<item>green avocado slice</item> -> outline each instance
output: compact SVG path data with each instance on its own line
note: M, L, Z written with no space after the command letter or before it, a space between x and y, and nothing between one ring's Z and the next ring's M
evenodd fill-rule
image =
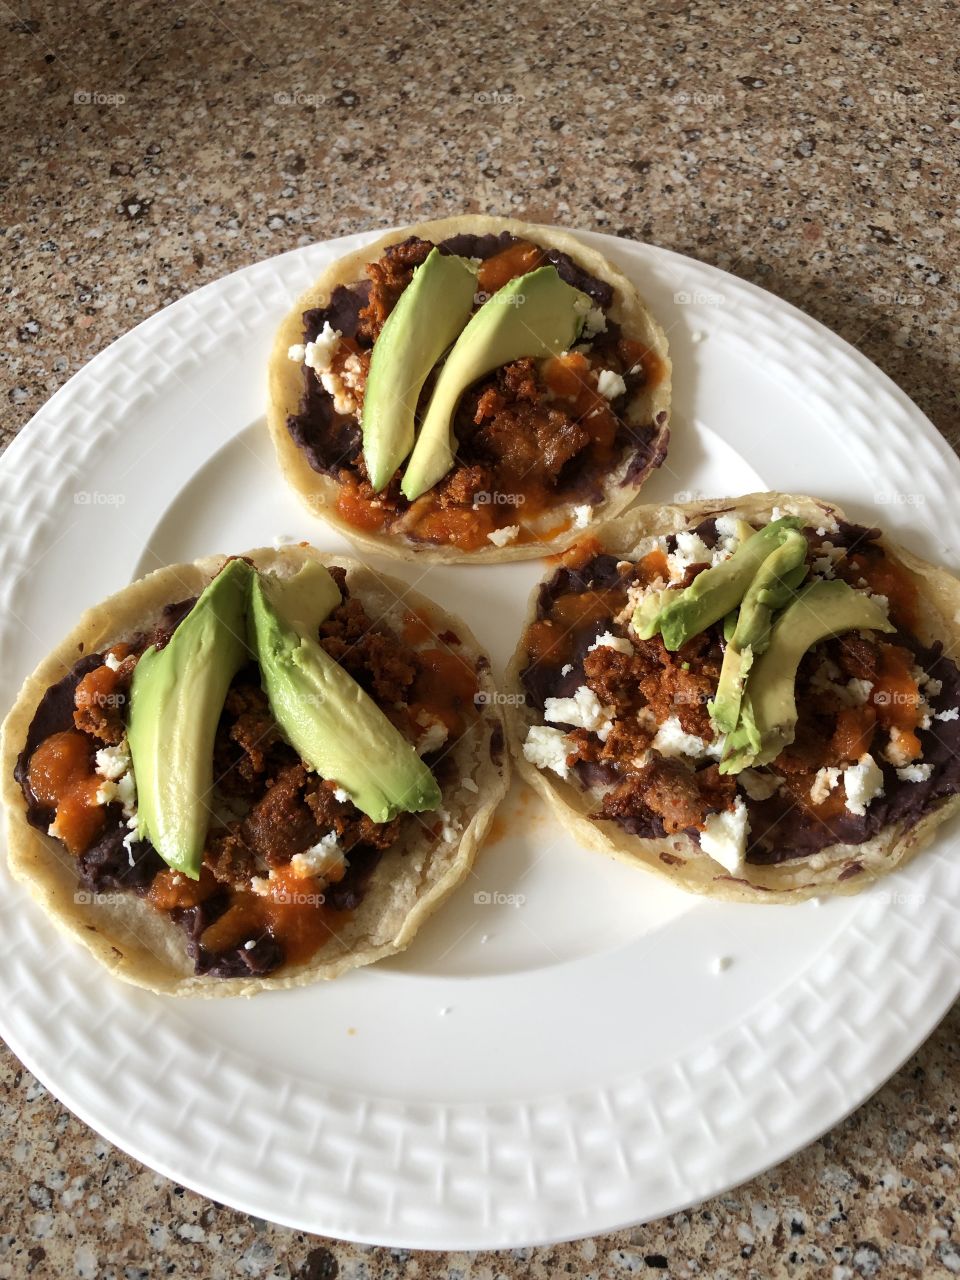
M284 613L288 585L259 573L251 582L249 622L251 644L257 654L264 688L273 714L285 736L304 761L322 777L337 783L364 814L381 824L401 813L434 810L440 805L441 791L434 777L415 750L355 680L322 647L315 637L317 627L302 631L295 621L299 608L286 617Z
M798 667L806 651L821 640L852 630L875 630L887 633L895 630L878 604L869 596L838 580L816 580L801 590L772 625L767 650L754 661L742 703L739 723L728 737L719 772L733 775L748 767L762 766L775 759L794 740L797 720L795 685Z
M466 260L454 255L444 255L435 247L415 273L386 321L373 347L362 409L363 454L370 480L376 492L384 489L413 447L415 434L415 412L423 384L435 363L461 332L469 318L477 289L476 270Z
M456 445L451 423L458 403L465 389L492 370L519 358L554 356L568 349L579 335L591 299L563 281L554 266L544 266L508 282L473 315L454 345L440 371L401 484L402 493L412 502L436 484L453 467Z
M690 639L722 618L739 605L760 566L770 553L782 543L788 531L798 529L802 522L796 517L782 517L745 539L729 559L701 572L686 589L669 588L658 597L652 596L643 601L634 614L633 625L640 638L648 639L659 631L668 650L675 651Z
M782 544L770 553L759 567L742 600L733 632L727 639L716 695L708 709L712 721L719 732L728 733L734 730L738 721L744 685L754 659L766 650L769 640L772 616L775 610L785 607L806 575L807 540L797 530L788 530Z
M139 838L149 840L168 866L196 880L199 875L209 823L213 772L214 737L230 683L237 671L251 657L246 642L245 609L252 569L247 562L235 558L209 583L163 649L147 648L135 667L131 688L127 736L138 795L137 826Z

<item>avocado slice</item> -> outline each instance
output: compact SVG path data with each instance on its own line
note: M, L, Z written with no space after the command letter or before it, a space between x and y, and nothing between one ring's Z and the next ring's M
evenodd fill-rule
M544 357L566 351L577 339L591 303L585 294L562 281L554 266L544 266L508 282L473 315L454 345L440 371L401 484L402 493L412 502L436 484L453 466L456 443L451 423L458 403L466 388L494 369L522 357Z
M477 288L476 271L464 258L442 254L435 247L415 273L386 321L374 345L365 389L362 416L363 453L371 484L376 491L384 489L414 445L415 412L423 384L435 363L461 332L469 318Z
M284 615L288 585L259 573L251 582L249 619L250 639L260 665L263 684L273 714L282 731L306 763L322 777L336 782L361 811L380 824L403 812L420 812L438 808L442 794L434 777L415 750L369 696L317 642L315 625L303 631L297 624L298 609Z
M781 545L788 531L798 529L802 523L797 517L784 517L769 524L743 541L730 558L711 568L702 571L686 589L668 588L658 599L649 596L638 606L633 619L634 629L641 638L648 639L659 631L668 650L675 651L694 636L705 630L739 605L760 566L770 553Z
M728 738L719 768L721 773L734 774L745 768L767 764L795 739L797 716L795 684L798 667L806 651L821 640L852 630L875 630L887 633L895 630L878 604L871 597L836 579L814 581L800 591L792 603L782 611L771 628L767 650L755 660L741 707L740 721Z
M764 652L768 646L773 612L786 606L794 592L806 575L807 541L800 532L791 529L787 531L783 543L770 553L758 569L744 596L739 609L734 630L727 640L715 699L709 705L709 714L717 730L722 733L732 732L737 726L745 681L755 658Z
M127 735L138 795L137 824L139 838L149 840L168 866L196 880L199 875L210 817L214 738L229 686L238 669L251 658L246 642L245 611L252 566L235 558L208 584L162 651L150 646L137 662L132 680Z

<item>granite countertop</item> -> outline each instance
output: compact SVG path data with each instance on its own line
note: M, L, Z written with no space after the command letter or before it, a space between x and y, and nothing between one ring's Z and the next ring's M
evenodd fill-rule
M167 303L230 270L322 237L460 211L504 213L649 240L726 268L796 303L863 350L918 403L953 444L960 438L957 396L959 138L955 4L783 6L782 19L756 3L695 7L678 0L628 11L611 0L528 4L388 3L380 6L175 2L129 9L81 3L68 14L33 3L4 10L3 135L7 144L2 264L6 370L4 444L75 370L128 328ZM927 1044L854 1116L796 1157L731 1194L649 1226L571 1245L498 1254L434 1255L355 1247L278 1228L187 1192L121 1154L72 1117L5 1050L2 1059L0 1276L142 1277L158 1275L344 1277L621 1275L821 1278L944 1276L960 1273L957 1171L960 1017L957 1006Z

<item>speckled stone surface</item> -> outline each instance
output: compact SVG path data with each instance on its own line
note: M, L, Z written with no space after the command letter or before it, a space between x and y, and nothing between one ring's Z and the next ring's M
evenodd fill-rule
M726 268L795 302L855 344L898 382L955 444L960 437L957 397L960 114L957 86L957 4L691 5L673 0L650 6L535 0L517 8L489 3L282 4L137 3L2 6L2 307L5 327L3 443L69 375L130 326L192 289L245 264L321 237L464 210L505 213L650 240ZM958 1008L884 1090L835 1131L771 1173L697 1209L635 1230L562 1247L473 1256L400 1253L311 1238L246 1217L175 1186L112 1149L66 1112L5 1052L0 1065L0 1276L146 1277L155 1275L345 1277L684 1276L825 1278L947 1276L960 1273L956 1145L960 1096L960 1012Z

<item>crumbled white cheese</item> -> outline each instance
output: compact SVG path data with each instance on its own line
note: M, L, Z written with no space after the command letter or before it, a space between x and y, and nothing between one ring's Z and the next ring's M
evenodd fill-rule
M861 706L866 704L873 689L873 682L865 679L851 678L847 683L846 688L848 692L852 706Z
M739 523L736 518L728 515L722 515L717 517L715 521L718 537L718 541L711 554L711 564L716 565L729 558L734 554L740 543Z
M822 556L814 559L812 563L812 570L814 574L826 579L832 579L835 577L833 560L826 556Z
M826 692L832 695L840 705L853 707L865 705L873 688L872 682L851 677L845 684L838 683L841 673L838 667L830 659L825 659L811 678L811 687L820 692Z
M708 815L700 835L700 845L702 850L733 875L744 866L749 823L747 809L742 799L738 796L733 809Z
M588 340L607 330L607 321L604 312L598 307L591 307L585 314L584 323L581 332L581 337Z
M325 321L322 331L315 340L307 343L304 349L303 362L310 368L319 374L330 370L334 356L340 344L341 332L333 329L329 322Z
M357 413L358 408L357 402L346 387L342 379L332 371L325 371L319 375L321 384L333 399L335 412L341 415L346 416Z
M131 761L127 740L123 739L120 743L114 746L108 746L98 750L95 756L95 770L103 778L115 781L130 769Z
M934 678L924 671L919 675L919 682L924 689L928 697L937 697L942 691L942 681Z
M303 364L305 356L305 344L294 344L288 347L288 358L294 362Z
M437 750L446 742L448 735L448 728L442 721L434 719L427 725L424 733L418 740L416 746L417 753L422 756Z
M626 383L619 373L609 370L601 370L598 376L597 389L600 395L608 400L612 401L626 393Z
M897 767L905 766L911 762L912 756L903 741L904 735L903 731L895 727L891 729L888 743L883 753L885 760Z
M589 646L588 653L602 647L609 648L626 655L634 655L634 648L631 642L626 638L617 636L608 631L597 637L593 644Z
M565 734L560 730L545 726L533 725L529 729L523 748L524 759L541 769L550 769L565 779L569 772L566 760L569 753L569 744Z
M546 720L582 728L597 733L601 740L605 740L612 726L613 707L604 707L599 701L595 693L587 685L581 685L571 698L546 698L544 706L544 716Z
M866 753L859 758L858 763L843 769L843 781L846 794L845 807L852 813L862 817L871 801L883 792L883 772L870 754Z
M455 840L462 829L462 823L445 810L439 810L438 815L441 820L441 837L444 842L451 842Z
M935 714L934 719L945 722L960 719L960 708L955 707Z
M122 805L124 816L132 816L135 811L136 801L136 786L132 772L127 772L116 781L104 780L99 786L95 794L95 800L98 805L107 805L117 802Z
M885 614L889 617L889 600L886 595L870 592L867 593L872 600L881 610Z
M737 782L752 800L761 801L768 799L779 790L782 784L782 779L778 775L754 769L746 768L736 775Z
M490 541L497 547L502 547L514 541L517 537L520 531L518 525L511 525L491 531L487 536Z
M897 769L897 777L903 781L914 782L920 782L928 780L932 774L933 770L933 765L929 763L920 763L916 764L911 764Z
M129 819L135 813L137 796L136 785L127 741L125 737L119 744L102 748L97 751L95 757L95 769L98 775L104 779L94 794L97 805L106 805L119 802L122 806L124 816Z
M713 744L709 744L702 738L685 732L678 717L673 715L661 723L650 746L663 756L672 757L686 756L697 759L707 757Z
M718 535L722 538L731 538L738 539L738 522L737 518L728 514L722 514L716 517L715 522Z
M333 791L334 798L341 803L349 802L349 795L343 788L336 787Z
M817 772L809 793L811 802L816 805L820 805L826 801L834 788L839 784L840 776L840 769L835 767L822 767Z
M584 528L588 526L592 518L593 512L593 507L589 505L574 505L573 514L574 519L573 522L575 528Z
M684 531L676 534L676 548L667 558L672 580L680 579L688 566L694 564L712 564L713 553L700 536L693 532Z
M113 671L117 671L121 664L122 659L118 658L112 651L106 654L104 660L104 665L109 669Z
M316 876L326 879L341 879L345 865L344 854L338 846L336 831L331 831L312 846L298 853L294 854L290 861L290 868L294 875L303 878Z
M243 945L245 950L249 951L255 948L257 944L255 939L251 939L246 941Z
M573 665L568 663L564 665L561 669L561 675L565 676L574 670Z

